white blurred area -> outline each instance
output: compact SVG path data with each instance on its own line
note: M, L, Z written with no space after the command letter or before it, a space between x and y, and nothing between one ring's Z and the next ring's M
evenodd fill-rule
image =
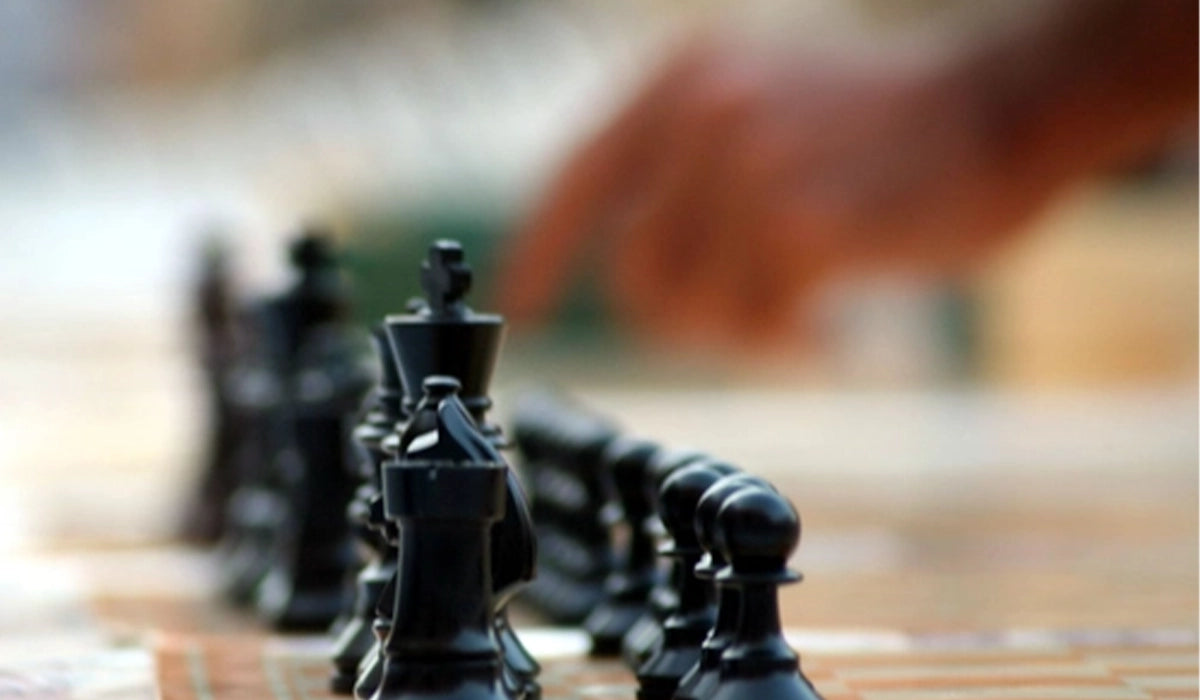
M524 206L571 143L609 116L674 35L704 12L729 9L721 3L621 2L344 2L274 3L51 0L0 4L0 232L0 550L97 541L120 543L167 537L194 469L202 426L186 331L187 292L195 271L196 233L212 226L239 232L236 261L251 288L268 289L282 280L280 242L297 221L314 215L339 224L363 207L420 205L446 197L487 201L508 212ZM1094 470L1136 483L1141 469L1164 475L1171 496L1196 500L1196 204L1194 171L1192 179L1115 192L1108 187L1081 192L1036 223L1041 231L982 275L972 295L979 304L977 382L945 387L939 368L950 360L936 341L930 289L901 280L870 280L831 292L830 347L790 375L734 369L659 388L652 361L615 386L563 359L553 379L593 399L642 435L705 447L767 475L802 469L884 490L903 482L890 497L934 502L964 479L1061 468L1074 480ZM816 40L859 29L865 4L820 0L791 8L788 27ZM539 373L516 358L502 363L498 404ZM901 15L942 3L907 2Z
M0 550L48 540L140 540L169 534L191 472L202 431L186 327L199 237L210 230L234 232L239 281L259 293L284 282L282 244L298 222L314 216L337 224L363 205L415 206L447 196L513 203L525 196L559 151L598 120L662 30L663 12L629 3L519 3L367 2L259 3L53 0L0 6L0 204L5 254L0 270L0 484Z
M515 203L544 174L552 156L603 117L632 69L645 62L650 40L661 33L657 14L619 3L308 3L292 7L263 3L58 2L0 8L0 22L17 41L4 42L4 119L0 196L11 265L0 278L0 290L57 308L78 305L82 312L167 318L178 310L196 249L190 242L208 226L241 233L237 253L245 275L260 286L278 281L282 237L306 216L336 221L368 203L414 206L449 195ZM314 25L292 37L271 26Z

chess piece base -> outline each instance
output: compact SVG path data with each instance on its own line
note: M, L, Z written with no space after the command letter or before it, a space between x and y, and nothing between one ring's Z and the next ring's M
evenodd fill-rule
M726 679L718 683L714 693L709 696L712 700L763 700L767 698L774 700L822 700L820 696L807 679L794 670L776 672L761 676L748 678Z

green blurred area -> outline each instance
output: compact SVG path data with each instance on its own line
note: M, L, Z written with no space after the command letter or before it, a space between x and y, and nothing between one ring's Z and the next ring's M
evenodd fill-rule
M387 212L369 213L351 225L353 236L344 252L345 266L355 286L355 317L363 324L375 323L385 315L403 312L407 299L421 295L419 269L430 244L439 239L453 239L459 241L467 252L467 259L475 273L473 298L480 288L490 288L495 265L496 241L504 222L494 214L478 208L447 208L417 212Z

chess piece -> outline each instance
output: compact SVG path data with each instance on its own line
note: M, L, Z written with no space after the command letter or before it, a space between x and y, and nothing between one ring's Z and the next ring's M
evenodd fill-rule
M355 578L353 604L345 613L346 621L337 634L332 655L334 671L330 679L331 691L338 694L351 694L358 677L358 668L375 643L373 629L378 601L396 569L396 552L387 539L379 494L381 486L381 466L386 457L382 444L401 417L402 388L399 373L382 327L376 327L371 334L379 367L379 381L368 400L362 418L351 435L358 450L356 463L361 484L347 510L347 517L353 525L361 546L367 553L367 561Z
M780 495L764 489L750 487L731 495L720 507L713 539L729 564L715 576L719 583L733 587L739 592L742 608L736 631L721 657L719 679L710 697L714 700L813 700L821 697L801 672L798 656L789 648L782 633L778 600L778 586L799 581L801 576L787 568L787 560L799 542L800 520L792 505Z
M637 672L639 687L637 700L671 700L682 678L699 661L701 644L715 622L715 615L712 586L694 576L693 571L702 554L694 526L697 505L704 492L732 469L726 465L719 466L710 462L702 462L678 470L664 481L659 496L661 519L671 538L670 544L661 553L678 561L680 577L677 583L678 605L662 624L663 634L661 644Z
M384 646L385 662L374 700L408 699L413 698L508 700L501 682L501 653L493 631L491 528L503 515L508 468L490 441L480 433L463 403L453 393L438 404L436 429L418 433L414 424L406 431L404 457L383 465L384 506L387 517L398 524L400 560L392 624Z
M287 506L282 490L275 487L273 461L288 457L279 447L287 443L284 413L284 380L281 370L287 350L277 329L281 326L278 300L266 300L250 305L239 314L241 324L246 330L246 348L230 370L228 387L239 439L232 458L238 486L231 495L226 509L224 531L218 550L220 565L220 589L227 600L237 606L250 605L269 564L269 555L275 534L286 517Z
M607 420L583 410L559 396L548 394L526 395L517 405L515 425L517 444L527 458L525 471L533 492L533 514L538 540L538 576L524 593L523 601L553 621L562 624L580 624L599 602L604 592L604 581L613 568L613 553L608 527L601 518L606 499L602 482L602 456L606 447L617 435L617 431Z
M231 401L245 427L236 455L239 485L228 503L226 534L220 547L223 574L222 588L229 600L240 605L255 603L264 616L279 626L314 627L328 625L327 608L343 596L312 588L352 559L352 550L341 551L348 541L341 511L348 496L343 447L334 424L357 405L368 383L358 363L355 339L346 324L348 297L331 243L324 232L309 227L289 246L289 257L296 281L283 293L257 302L243 313L249 344L230 375ZM310 590L293 602L297 575L313 582L299 585Z
M421 280L426 298L410 303L407 314L389 316L385 321L389 342L401 374L404 389L403 412L413 416L411 421L421 421L422 412L416 409L427 377L443 375L459 382L458 397L482 432L498 449L504 445L504 437L498 427L488 422L485 414L492 405L487 393L503 333L503 320L499 315L474 312L463 300L471 285L471 270L464 261L460 244L440 239L430 247L428 259L422 263ZM532 699L541 695L535 678L541 669L512 629L507 612L509 602L534 576L537 544L524 491L510 468L505 476L505 506L502 519L491 528L493 628L504 655L502 674L504 686L510 696ZM379 654L367 654L354 691L357 697L369 696L379 672ZM385 595L374 627L385 634L392 613ZM407 433L409 427L401 424L396 426ZM403 449L398 442L391 449Z
M235 454L240 439L239 430L241 424L231 400L228 377L237 358L238 348L233 292L227 248L220 240L209 240L203 252L202 267L195 292L195 325L208 403L207 418L207 436L200 478L189 498L180 530L183 539L198 544L211 544L217 542L223 534L228 503L237 485Z
M278 533L272 565L257 591L258 613L279 629L311 630L326 629L348 603L346 579L358 562L355 541L345 514L354 486L350 473L347 444L350 434L350 419L370 382L359 359L361 350L344 329L331 327L311 333L300 356L291 394L292 459L276 462L285 469L279 476L287 498L289 518Z
M648 608L633 625L622 640L621 655L625 665L636 672L650 657L662 642L662 623L678 606L677 587L682 574L679 560L672 559L667 570L658 572L655 583L648 596ZM687 466L709 458L703 453L695 450L677 448L660 450L649 462L644 485L644 499L655 506L655 512L641 523L645 536L654 541L664 541L666 533L657 511L658 497L663 482L673 473Z
M384 645L391 630L397 584L398 561L380 592L374 610L375 617L371 627L374 641L359 663L352 692L356 700L368 700L374 696L378 688L382 675L385 658ZM392 541L390 549L395 552L396 542ZM398 533L394 534L398 541ZM379 506L382 510L382 500Z
M621 436L609 443L602 458L605 468L601 473L607 501L602 518L611 533L622 527L628 531L620 539L623 545L617 555L613 570L605 580L603 597L600 603L585 620L584 627L591 640L591 654L595 656L614 656L619 654L623 638L647 610L649 594L658 580L657 558L654 538L644 525L655 511L654 504L643 487L650 461L659 451L658 445L647 441Z
M423 395L403 421L396 423L394 431L381 443L386 456L384 462L395 462L403 458L412 440L418 436L436 433L438 426L438 408L445 399L456 395L462 386L454 377L433 374L423 380ZM392 628L398 586L399 566L398 561L377 602L375 610L376 619L371 627L377 641L360 666L354 692L356 699L365 700L374 697L382 675L385 656L385 642ZM400 534L397 523L387 517L383 500L381 471L381 487L372 504L372 517L389 523L385 531L391 550L399 556Z
M710 696L719 678L721 656L735 634L741 610L740 590L726 583L721 583L716 586L717 604L716 622L702 644L700 659L681 681L675 695L675 700L700 700ZM705 553L694 569L695 576L702 581L713 581L717 572L727 565L724 555L715 542L715 530L718 513L725 501L735 494L750 487L774 490L768 481L756 476L740 473L726 476L716 482L704 492L696 508L695 527L698 541Z

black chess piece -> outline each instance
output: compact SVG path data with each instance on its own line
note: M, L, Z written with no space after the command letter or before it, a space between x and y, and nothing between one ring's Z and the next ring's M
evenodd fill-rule
M395 431L382 441L382 447L386 455L384 462L395 462L403 458L410 442L416 437L436 432L438 425L438 408L445 399L456 395L462 386L455 378L442 375L431 375L423 380L423 395L405 419L395 425ZM372 629L376 642L360 665L353 695L360 700L366 700L374 696L382 675L385 656L385 642L392 628L398 586L399 566L398 560L376 603L375 618ZM397 523L387 517L383 500L381 471L381 488L372 500L370 517L389 523L384 531L391 549L399 558L400 534Z
M636 673L639 685L638 700L671 700L681 680L699 660L701 644L715 622L713 587L707 582L696 578L693 572L703 553L698 541L694 525L697 505L704 492L722 477L732 471L731 467L710 462L701 462L678 470L664 480L659 496L660 516L672 540L662 551L664 555L679 561L680 578L677 582L678 605L663 623L662 643Z
M346 578L358 562L355 541L345 513L355 486L350 474L347 444L351 430L351 419L370 382L362 364L360 345L341 328L330 327L311 333L300 355L292 391L291 418L293 459L279 460L275 465L282 468L279 478L287 498L289 517L277 535L271 566L256 592L258 612L278 629L326 630L349 602Z
M602 484L604 467L602 459L605 448L618 434L614 426L603 418L582 409L559 395L542 393L523 396L515 411L514 431L517 443L526 460L524 472L531 486L533 497L533 514L538 540L538 577L523 594L522 601L558 624L580 624L599 603L604 593L604 581L613 568L614 555L608 527L601 517L607 498Z
M624 528L624 536L615 538L623 543L614 563L614 568L605 581L603 598L586 619L583 625L591 640L591 654L595 656L614 656L619 654L623 638L648 608L648 596L659 579L655 541L645 523L655 512L655 504L644 487L649 463L661 449L654 443L621 435L609 443L601 460L605 467L601 474L607 501L602 518L611 532Z
M277 525L269 555L271 564L255 592L257 612L273 626L288 630L326 629L347 604L346 578L357 562L355 544L344 513L354 488L348 456L350 421L372 381L364 365L361 338L348 322L349 296L329 237L311 229L291 247L291 258L299 273L297 283L280 301L285 347L292 350L280 366L285 399L281 407L285 443L278 445L272 462L271 482L286 499L286 518Z
M244 427L235 457L239 485L229 501L225 536L221 545L223 592L236 605L255 603L265 618L280 627L313 628L329 625L345 593L331 591L326 580L354 562L343 510L351 488L345 467L344 416L356 408L369 383L358 360L357 337L346 322L350 300L328 235L310 226L290 245L289 255L296 281L283 293L255 303L243 313L248 345L230 375L231 401Z
M671 559L667 571L659 571L655 583L648 596L648 608L627 632L622 641L621 648L622 660L629 669L636 671L648 660L662 642L662 623L678 606L677 588L682 572L678 559ZM664 481L673 473L692 464L709 459L704 453L695 450L675 448L661 450L650 459L644 484L644 499L655 506L655 512L641 523L645 536L655 541L664 541L666 533L657 511L659 492Z
M362 657L357 668L352 693L356 700L368 700L374 696L382 676L384 661L384 643L391 630L397 584L399 554L396 548L399 537L394 524L388 529L394 539L389 542L389 551L395 553L396 561L392 567L389 576L380 590L373 610L374 616L371 626L373 641L369 648ZM381 517L383 517L381 496L376 502Z
M374 700L425 698L430 699L509 700L501 681L501 651L493 631L491 528L503 515L508 467L492 444L479 430L463 404L453 393L438 404L435 430L420 433L415 423L406 430L404 457L383 466L384 513L398 524L400 561L391 629L384 644L385 662Z
M402 387L399 374L383 327L376 327L372 333L379 370L379 379L375 389L369 397L362 417L352 434L357 450L358 479L362 482L346 512L368 557L354 580L353 605L343 613L347 621L337 632L332 655L334 671L330 679L331 692L351 695L358 676L358 668L375 643L373 628L379 599L396 569L396 552L387 539L379 494L381 486L381 466L386 457L382 444L401 417Z
M389 316L384 323L404 386L403 413L413 415L409 422L422 420L416 404L422 399L422 387L427 377L445 375L459 382L458 396L481 431L498 449L505 445L503 433L485 417L492 404L487 394L503 334L503 319L499 315L475 312L462 301L471 284L471 271L464 261L460 244L439 239L430 248L428 259L422 264L421 279L426 298L409 303L407 314ZM509 696L532 700L541 694L535 678L541 669L519 640L508 620L508 603L534 576L537 544L524 491L510 468L506 474L505 505L502 519L492 527L491 538L494 615L491 624L505 656L501 675ZM367 653L354 690L356 697L369 697L379 672L379 653ZM392 614L386 593L380 603L375 626L380 636L386 633ZM400 423L397 428L407 433L409 426ZM391 449L403 449L397 440ZM389 440L384 440L385 450L389 449Z
M241 425L229 391L229 375L238 356L239 348L233 287L227 247L220 240L208 240L204 249L202 265L194 295L194 309L196 337L205 384L207 403L207 435L200 478L189 497L180 530L183 540L199 544L213 544L223 536L228 503L237 485L235 458Z
M713 539L729 564L716 575L717 582L738 589L742 608L735 634L721 656L719 679L710 697L714 700L813 700L821 697L801 671L798 656L789 647L782 633L778 597L778 586L799 581L801 576L787 568L787 561L800 539L799 515L785 498L769 490L751 487L740 491L726 499L718 513Z
M251 304L239 313L239 322L246 330L246 346L231 369L228 384L231 405L239 428L233 462L237 485L228 501L222 538L217 549L220 566L220 589L227 600L237 606L249 605L270 563L269 556L275 534L288 515L283 491L275 486L273 462L284 454L280 447L287 444L289 430L284 417L284 379L282 368L289 351L284 345L280 328L282 324L276 299Z
M716 622L702 644L700 659L681 681L675 695L675 700L700 700L711 695L719 678L721 656L735 634L741 611L740 590L723 582L716 586L717 604ZM718 513L725 501L736 493L751 487L774 490L768 481L756 476L741 473L724 476L705 491L696 507L695 526L698 541L705 553L694 569L695 576L702 581L713 581L717 572L728 564L721 550L715 543L715 530Z

